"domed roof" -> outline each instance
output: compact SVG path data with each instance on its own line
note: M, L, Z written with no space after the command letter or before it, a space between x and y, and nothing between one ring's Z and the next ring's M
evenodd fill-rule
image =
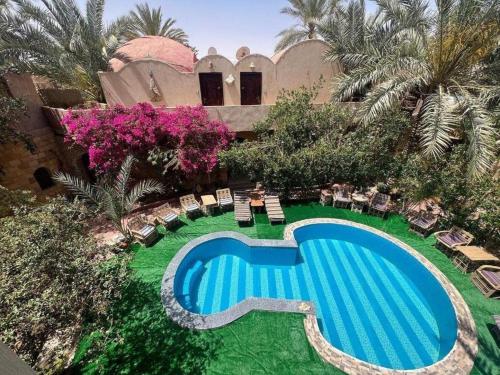
M121 69L126 63L137 60L148 58L164 61L180 72L192 72L196 58L192 50L184 45L166 37L156 36L146 36L134 39L126 43L116 51L109 63L110 69L115 72Z

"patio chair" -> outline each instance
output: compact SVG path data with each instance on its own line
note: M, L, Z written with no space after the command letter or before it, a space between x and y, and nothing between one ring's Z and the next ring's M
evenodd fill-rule
M202 212L201 207L198 201L195 199L194 194L190 194L180 197L179 199L182 209L186 214L187 217L192 218L192 217L200 215Z
M234 202L229 188L224 188L226 189L222 189L216 190L216 195L218 204L221 209L222 210L229 209L234 206Z
M409 229L422 236L427 237L435 226L439 217L431 212L425 211L410 218L409 221L410 226Z
M372 197L369 203L368 212L369 214L373 214L378 216L385 217L386 214L388 210L390 200L390 196L386 194L375 192Z
M248 193L244 191L234 191L234 206L235 220L239 223L244 223L249 224L252 220L252 215Z
M180 219L176 212L167 204L159 207L155 210L154 217L155 223L163 225L167 228L170 229L180 224Z
M485 297L489 298L500 299L500 267L496 266L489 265L485 265L480 267L475 271L471 274L471 280L478 289L482 292Z
M158 233L155 226L146 219L144 215L140 215L130 220L127 224L128 229L131 235L139 242L147 246L151 245L158 237Z
M455 251L455 246L465 245L469 245L475 237L468 232L454 225L450 230L440 231L434 233L436 240L436 247L441 248L447 252L451 252Z
M321 189L320 194L320 204L324 206L333 204L332 203L332 199L333 193L332 195L332 191L329 186L328 188L324 189Z
M354 190L353 186L344 184L344 185L339 186L336 190L333 197L333 206L343 208L348 208L352 203L351 195L353 190Z
M270 223L277 222L284 223L285 218L280 202L278 195L273 193L267 193L264 198L267 215Z

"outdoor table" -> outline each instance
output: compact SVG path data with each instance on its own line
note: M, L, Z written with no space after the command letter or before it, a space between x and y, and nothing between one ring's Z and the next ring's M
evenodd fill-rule
M473 271L481 265L484 264L492 264L499 263L500 259L486 251L483 247L475 246L456 246L455 249L457 251L457 255L454 257L453 262L456 267L464 273Z
M203 195L201 196L202 204L202 208L206 215L212 215L213 213L213 209L217 206L217 202L214 196L212 195Z
M256 211L262 211L263 208L265 203L260 192L254 192L250 193L250 206Z
M369 199L363 194L356 193L352 194L352 200L351 211L355 212L362 213L366 204L368 203Z

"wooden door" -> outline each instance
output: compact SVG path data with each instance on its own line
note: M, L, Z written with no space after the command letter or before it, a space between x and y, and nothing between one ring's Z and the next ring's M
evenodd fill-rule
M241 72L240 75L241 104L242 105L261 105L262 85L262 73L258 72Z
M200 87L201 97L203 106L224 106L223 92L222 73L199 73Z

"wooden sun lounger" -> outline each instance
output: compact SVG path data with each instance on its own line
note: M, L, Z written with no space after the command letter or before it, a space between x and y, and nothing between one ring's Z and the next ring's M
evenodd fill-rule
M250 208L249 197L247 193L243 191L234 191L234 206L235 220L239 223L250 223L252 220L252 213Z
M344 208L348 208L349 206L352 202L351 195L354 189L354 187L350 185L345 184L340 186L339 186L334 193L333 198L333 205L336 207Z
M231 192L229 188L224 188L226 189L222 189L216 190L216 194L217 200L219 206L222 210L227 209L229 209L234 206L234 201L232 197Z
M478 268L471 276L471 280L478 289L482 292L485 297L489 298L500 299L500 267L489 265L485 265Z
M147 246L153 243L158 237L158 233L155 226L147 221L144 216L139 216L130 220L127 224L128 229L131 235L139 242Z
M425 237L428 236L436 224L438 219L437 215L430 212L425 211L409 219L409 229Z
M154 219L155 223L163 225L167 228L172 228L179 224L180 224L180 219L176 212L167 204L159 207L155 210L154 215Z
M376 192L373 196L369 204L368 213L383 217L384 218L388 210L390 200L390 196L382 193Z
M448 252L454 252L456 246L469 245L473 241L474 237L472 234L457 226L453 226L450 230L435 232L434 234L436 238L436 246L439 247Z
M188 194L190 195L186 195L179 198L182 209L186 214L186 216L191 217L199 215L202 213L200 203L195 199L194 194Z
M267 194L264 198L267 215L270 223L277 222L284 223L285 219L285 216L282 209L279 199L278 195L272 194Z

